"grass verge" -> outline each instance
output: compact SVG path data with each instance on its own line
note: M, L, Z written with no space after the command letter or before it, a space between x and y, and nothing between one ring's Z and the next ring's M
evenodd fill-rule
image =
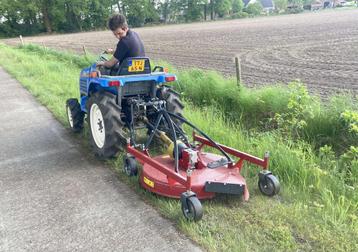
M338 155L346 151L353 145L358 144L358 129L353 135L350 129L350 121L345 119L342 114L346 112L353 112L358 118L358 97L348 93L341 94L330 98L324 102L319 97L309 94L305 85L297 81L290 83L289 86L280 84L248 89L244 86L237 86L236 80L223 78L220 74L212 71L205 71L198 69L191 69L186 71L178 72L179 81L176 87L183 92L186 98L192 102L197 106L204 107L212 105L220 108L229 120L235 122L242 124L249 129L263 131L269 131L273 129L278 129L291 137L311 143L317 151L321 146L329 145ZM358 125L358 119L354 122Z
M227 145L261 156L267 150L271 151L271 169L281 179L282 191L277 197L267 198L261 195L257 188L257 168L245 166L243 173L247 179L251 195L249 203L234 197L220 197L210 201L203 202L204 210L204 219L198 223L188 223L183 219L178 201L155 196L140 189L135 179L129 179L121 173L121 159L110 161L118 172L119 178L124 181L158 209L158 211L175 223L177 227L210 251L288 251L306 250L321 251L331 250L338 251L358 251L356 240L358 236L358 196L356 184L350 185L334 164L336 160L328 148L322 151L322 156L317 155L310 145L302 141L291 141L279 132L244 131L237 122L227 121L227 113L209 104L199 107L187 101L185 116L196 125L215 139ZM66 99L79 96L78 89L78 79L80 68L89 61L83 58L51 51L46 49L28 47L21 49L16 49L0 44L1 65L20 82L65 125L67 124L64 106ZM351 164L352 173L358 171L356 164ZM80 137L87 137L85 133Z

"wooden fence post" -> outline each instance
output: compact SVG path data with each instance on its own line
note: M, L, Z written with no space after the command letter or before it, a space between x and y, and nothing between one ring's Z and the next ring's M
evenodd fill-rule
M237 85L240 87L242 79L241 78L242 74L241 76L241 65L240 60L238 56L236 56L235 59L236 72L237 80Z
M22 35L19 36L22 47L23 45L24 47L24 42L22 36Z
M87 51L85 46L84 44L82 48L85 56L86 58L87 56Z

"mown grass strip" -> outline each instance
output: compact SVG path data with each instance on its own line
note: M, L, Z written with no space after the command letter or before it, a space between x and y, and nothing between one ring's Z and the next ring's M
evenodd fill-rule
M270 251L313 250L358 251L358 246L355 239L358 235L358 203L357 189L347 184L338 171L327 171L321 166L336 161L333 159L318 157L309 144L284 138L277 132L258 132L244 131L237 123L227 122L225 113L210 106L199 108L187 102L185 116L196 125L215 139L227 145L261 156L267 150L271 150L271 170L278 175L282 183L282 191L279 196L272 198L262 197L257 188L257 168L245 167L244 174L248 181L251 195L250 201L246 204L236 197L221 197L203 203L205 211L203 220L198 223L188 223L183 219L178 201L155 196L140 189L135 179L129 179L118 171L119 178L125 181L154 206L165 216L171 219L178 227L201 245L212 251ZM51 53L46 53L46 49L14 49L0 44L1 65L16 78L66 126L66 118L64 106L66 99L79 96L78 89L78 77L82 65L73 60L71 55L67 58ZM114 168L121 171L121 158L111 162ZM86 132L79 137L87 137Z

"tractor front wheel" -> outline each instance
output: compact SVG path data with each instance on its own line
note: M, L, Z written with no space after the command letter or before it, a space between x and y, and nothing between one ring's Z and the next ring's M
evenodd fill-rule
M76 133L77 133L81 132L83 128L84 118L84 113L81 109L80 105L77 99L73 98L66 100L66 109L68 122L72 131Z
M94 150L95 154L101 158L108 158L115 157L126 143L126 139L124 129L124 124L121 118L120 107L116 103L116 96L110 93L101 91L92 95L89 99L87 104L88 116L88 123L90 127L90 140Z

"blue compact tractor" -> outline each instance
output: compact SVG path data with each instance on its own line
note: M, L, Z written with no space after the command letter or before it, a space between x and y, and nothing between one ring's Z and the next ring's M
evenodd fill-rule
M152 71L149 58L143 57L126 58L121 64L110 69L104 67L98 68L95 63L90 67L82 70L80 76L80 102L75 98L68 99L66 103L68 119L71 129L75 132L80 132L83 128L85 114L90 130L90 140L96 155L100 157L107 158L114 157L122 148L126 146L129 138L135 146L135 140L134 133L136 129L145 128L149 130L148 125L155 123L157 111L165 104L166 110L179 116L182 116L183 105L180 100L179 94L174 91L167 84L176 80L176 75L167 73L164 68L156 66ZM165 122L161 122L160 128L164 131L167 129ZM178 121L179 128L182 124Z
M100 157L105 158L114 157L122 148L126 153L123 164L123 170L129 176L135 176L138 172L138 161L141 165L139 179L141 186L151 192L167 197L180 198L184 217L190 220L198 221L202 218L203 212L200 200L213 198L217 194L228 194L240 196L245 200L249 200L249 193L247 184L241 173L244 163L254 164L262 168L259 174L258 186L263 195L274 196L280 191L280 185L278 180L269 170L269 155L267 151L262 159L216 142L182 116L183 107L179 95L170 88L167 84L176 80L176 75L166 73L162 67L155 67L152 72L149 58L139 58L129 58L123 61L121 65L110 69L102 68L98 69L95 64L81 71L80 80L80 101L74 98L67 100L67 113L70 126L75 133L83 129L85 114L89 125L90 138L94 151ZM155 148L154 154L149 152L152 141L156 137L168 146L165 154L158 154L162 149ZM182 128L183 124L193 129L192 142ZM207 152L210 148L215 150L214 153ZM141 135L139 129L144 129Z

